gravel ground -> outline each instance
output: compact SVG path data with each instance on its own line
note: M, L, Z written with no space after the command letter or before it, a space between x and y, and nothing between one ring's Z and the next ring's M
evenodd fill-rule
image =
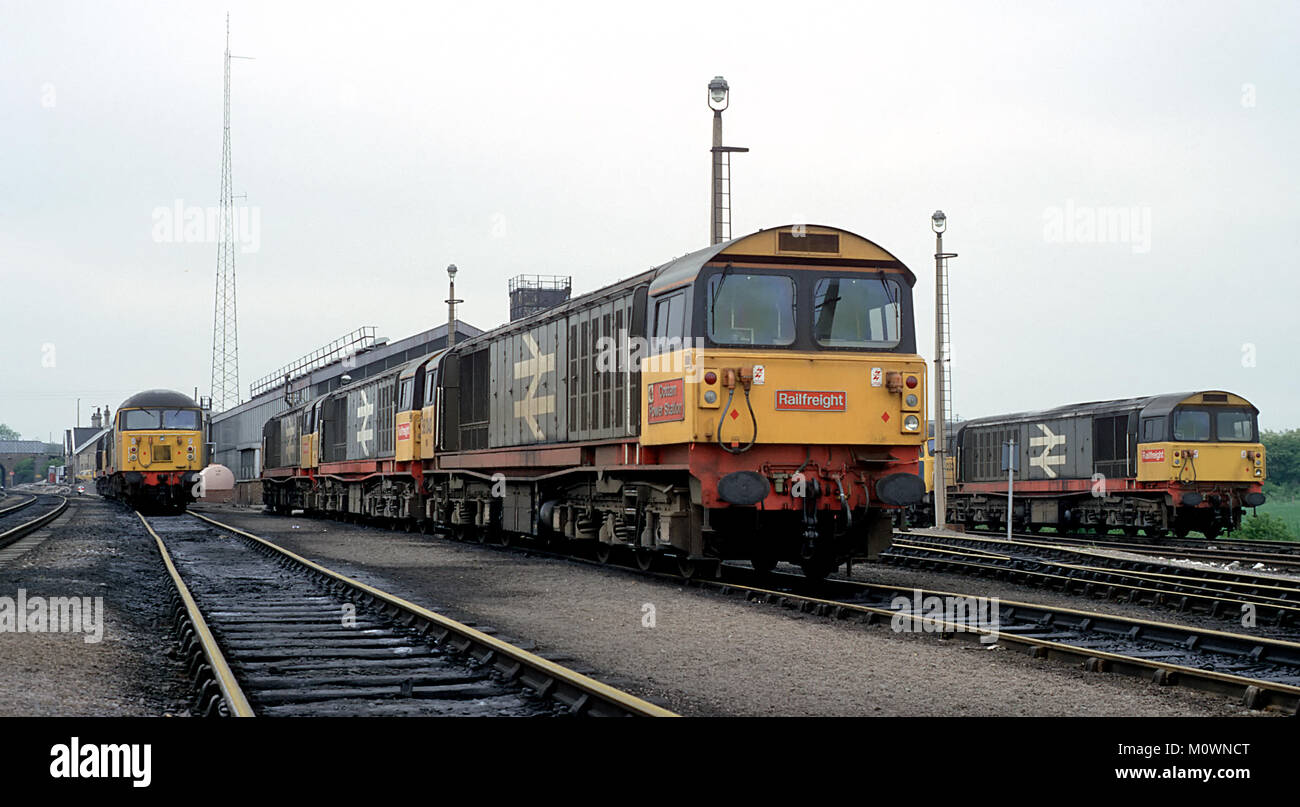
M117 506L94 497L78 497L66 513L43 530L49 538L20 557L0 567L0 597L17 598L19 588L29 597L103 597L102 641L86 644L85 633L30 633L0 632L0 716L143 716L187 714L188 691L179 663L163 655L172 643L163 624L166 592L161 564L150 539L133 515Z
M567 562L428 537L298 517L275 517L232 506L204 505L197 508L353 577L468 623L495 628L502 637L560 657L610 683L686 715L794 715L1219 716L1252 713L1223 698L1119 676L1089 674L1067 665L1031 659L1017 652L991 651L973 642L892 633L887 626L869 627L793 612L732 597ZM858 566L859 575L898 575L901 570ZM644 627L648 606L653 607L654 627ZM965 579L959 589L977 588ZM931 574L927 587L940 587Z

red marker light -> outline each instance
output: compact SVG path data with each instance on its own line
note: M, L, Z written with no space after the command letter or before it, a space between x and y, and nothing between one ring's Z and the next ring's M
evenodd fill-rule
M909 389L917 387L918 382L917 377L913 376L908 376L905 381L906 385Z
M712 371L707 371L704 377L705 383L709 385L715 384L717 381L717 377L716 373Z

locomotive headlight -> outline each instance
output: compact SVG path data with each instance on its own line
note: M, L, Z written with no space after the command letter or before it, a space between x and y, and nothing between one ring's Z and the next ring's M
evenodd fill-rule
M906 396L905 402L908 407L913 407L917 406L918 402L918 397L914 394L910 394Z
M711 404L716 402L717 398L717 393L712 390L707 390L704 394L704 399L707 403Z
M913 415L909 415L905 417L903 425L905 430L910 431L915 431L919 429L919 420L917 416Z

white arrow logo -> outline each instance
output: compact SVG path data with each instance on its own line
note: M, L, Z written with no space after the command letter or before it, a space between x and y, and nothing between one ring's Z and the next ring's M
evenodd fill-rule
M368 453L368 443L373 437L373 429L370 422L374 407L368 400L367 392L363 389L360 393L362 404L357 407L356 414L362 419L357 432L357 441L362 454Z
M1064 446L1066 439L1064 435L1058 435L1054 433L1044 424L1036 424L1043 436L1030 438L1029 443L1031 447L1044 447L1042 453L1035 457L1030 457L1030 465L1039 467L1048 478L1057 478L1057 473L1051 466L1064 465L1066 459L1064 455L1051 455L1056 446Z
M535 439L542 440L545 436L537 420L537 416L554 413L554 393L538 397L537 392L544 373L553 372L555 365L554 353L542 354L536 341L530 334L525 334L522 338L531 355L514 364L514 379L529 378L529 383L523 399L514 402L514 414L516 418L523 418L531 431Z

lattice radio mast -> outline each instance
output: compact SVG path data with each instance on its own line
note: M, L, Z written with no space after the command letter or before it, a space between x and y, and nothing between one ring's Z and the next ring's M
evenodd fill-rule
M251 58L231 55L229 45L230 35L229 14L226 15L227 38L224 65L224 107L222 169L214 315L211 381L212 408L215 413L240 405L236 293L234 254L234 220L231 157L230 107L231 89L231 58Z

